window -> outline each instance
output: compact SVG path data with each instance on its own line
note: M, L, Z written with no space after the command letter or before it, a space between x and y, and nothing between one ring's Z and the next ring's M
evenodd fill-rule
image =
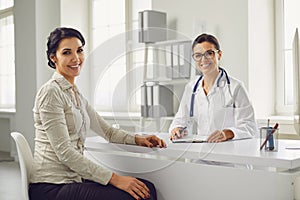
M0 109L15 108L15 69L14 48L14 36L13 9L13 0L0 0L0 58Z
M276 46L277 54L276 52L277 62L277 96L277 100L278 100L276 108L277 114L281 114L288 115L292 114L293 108L293 68L292 45L293 39L296 27L300 27L300 21L298 20L300 17L299 9L300 5L300 1L296 0L277 0L276 3Z
M300 3L298 0L284 0L284 5L283 3L284 11L283 10L284 18L284 46L285 76L284 78L285 82L285 104L288 105L292 105L293 103L293 70L293 66L292 47L293 39L296 28L299 27L300 29L300 23L299 19L300 15L299 11Z
M92 54L106 47L105 45L110 42L116 44L112 47L112 51L117 52L109 61L105 62L105 66L101 66L102 61L91 64L95 69L92 71L97 71L97 69L102 68L97 73L97 78L90 84L95 84L93 93L94 95L94 105L97 110L106 111L128 112L126 111L136 112L140 110L140 85L142 84L143 78L141 69L144 61L144 51L143 44L138 44L138 34L136 34L138 27L138 12L144 10L151 8L151 1L145 0L128 0L124 1L116 0L92 0L91 3L92 7L91 40L91 44ZM108 52L102 52L103 53L107 53L107 55L95 55L104 58L110 56ZM119 99L121 95L123 98ZM135 75L137 73L140 75Z

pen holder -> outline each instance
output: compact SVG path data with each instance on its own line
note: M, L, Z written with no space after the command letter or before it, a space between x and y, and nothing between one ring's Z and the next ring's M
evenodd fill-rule
M277 128L269 127L261 127L260 130L260 150L271 151L277 151L278 149L278 130Z

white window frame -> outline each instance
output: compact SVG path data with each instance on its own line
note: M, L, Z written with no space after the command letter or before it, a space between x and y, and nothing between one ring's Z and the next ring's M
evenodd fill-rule
M285 102L285 66L285 60L284 53L285 49L284 42L284 0L276 0L275 3L275 11L276 33L276 44L275 42L276 48L276 108L275 106L276 111L276 115L280 115L291 116L293 113L293 106L291 105L286 105Z
M287 91L285 89L285 76L286 78L285 71L285 64L289 62L284 60L286 56L285 53L286 50L291 51L291 49L286 49L285 40L285 27L284 10L285 12L284 1L286 0L275 0L275 28L276 36L275 40L276 56L276 95L275 116L270 116L272 123L278 122L280 125L280 132L281 138L295 139L299 139L299 137L296 133L294 125L294 110L293 105L285 105L285 96ZM286 77L289 78L291 77Z
M7 103L9 104L4 104L0 102L0 109L2 110L11 109L15 109L16 96L15 95L15 86L13 89L11 84L5 84L4 87L8 87L8 90L2 91L1 90L0 95L6 95L2 93L9 92L11 92L12 93L8 95L11 96L14 98L13 102ZM14 17L13 12L13 10L14 6L13 6L0 10L0 20L11 16ZM15 74L10 78L14 80L9 81L15 83ZM15 63L14 63L10 66L13 66L15 69ZM8 67L6 66L0 66L0 68L3 67ZM0 80L1 78L1 73L0 75ZM3 76L5 76L4 74ZM14 71L15 73L15 70ZM6 94L7 96L7 93Z

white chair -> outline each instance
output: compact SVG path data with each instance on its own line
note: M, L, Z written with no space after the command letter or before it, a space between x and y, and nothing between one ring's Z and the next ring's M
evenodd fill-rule
M28 191L29 178L32 165L33 161L33 157L32 152L28 143L24 136L21 133L17 132L13 132L12 131L11 136L14 140L16 144L19 161L21 174L21 184L22 196L24 200L29 200Z

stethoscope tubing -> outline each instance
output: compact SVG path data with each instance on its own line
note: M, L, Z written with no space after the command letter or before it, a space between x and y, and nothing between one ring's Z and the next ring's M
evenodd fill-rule
M194 104L196 92L200 81L201 81L203 77L202 73L193 87L193 92L191 96L190 109L190 117L193 117L194 115ZM220 81L224 74L225 72L226 81L229 86L230 84L230 80L227 73L224 68L219 67L220 71L221 69L221 74L217 81L217 87L219 87L219 85Z

